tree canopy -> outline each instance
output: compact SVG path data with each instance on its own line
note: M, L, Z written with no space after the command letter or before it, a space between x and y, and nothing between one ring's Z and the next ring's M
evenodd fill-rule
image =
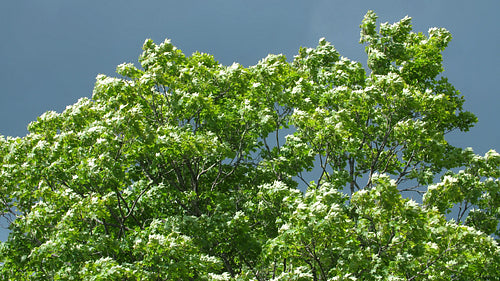
M500 274L499 220L500 216L500 155L492 149L483 156L449 144L444 136L453 131L469 131L477 117L463 109L464 98L442 74L442 53L452 38L444 28L430 28L427 34L413 32L409 16L393 24L377 24L375 12L369 11L362 20L360 36L368 57L367 66L341 56L331 44L322 38L316 48L301 48L291 62L283 55L269 55L253 66L221 65L210 55L199 52L187 56L168 40L158 44L146 39L139 60L141 68L127 62L116 67L119 78L98 75L92 98L83 98L60 113L48 111L28 126L29 134L22 138L0 137L0 205L2 216L11 219L9 239L0 246L0 280L467 280L498 280ZM452 208L457 215L448 220Z

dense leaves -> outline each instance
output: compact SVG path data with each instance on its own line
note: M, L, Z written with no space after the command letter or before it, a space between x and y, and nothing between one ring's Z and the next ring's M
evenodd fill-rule
M500 214L500 155L492 150L483 157L449 144L444 136L453 130L467 131L476 121L475 115L463 110L464 97L442 75L442 53L452 36L443 28L431 28L427 35L412 32L410 17L393 24L381 24L377 31L376 15L370 10L361 23L361 42L367 47L368 71L359 63L343 57L323 38L316 48L301 48L291 63L282 55L269 55L254 66L222 66L209 54L195 53L188 57L167 40L159 45L147 39L139 60L141 68L126 63L116 67L121 79L98 75L92 98L83 98L60 113L47 112L29 125L29 133L25 138L0 138L0 206L3 216L11 220L9 239L0 246L2 280L376 280L495 280L500 278L500 248L497 243ZM407 197L408 193L418 200L423 196L422 205ZM450 212L457 214L454 220L445 219Z

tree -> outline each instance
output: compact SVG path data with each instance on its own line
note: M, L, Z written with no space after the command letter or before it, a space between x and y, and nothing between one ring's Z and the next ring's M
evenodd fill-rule
M448 132L470 130L477 118L463 109L464 98L442 75L442 53L452 36L443 28L431 28L427 35L412 32L410 17L393 24L381 24L377 32L376 15L369 10L361 24L361 41L368 56L368 73L360 63L344 58L323 38L316 48L302 48L291 63L282 55L270 55L248 69L238 64L223 66L208 54L196 53L187 57L168 40L158 45L149 40L144 43L139 68L130 63L117 66L118 79L99 75L91 99L83 98L60 113L48 111L28 126L29 134L22 138L0 137L0 189L2 215L11 219L9 240L0 245L1 275L4 280L372 280L497 280L500 276L500 249L498 245L500 210L500 155L492 150L482 157L469 150L451 146L444 137ZM423 197L422 204L401 196L404 192ZM445 217L455 205L459 209L456 221ZM308 182L307 172L314 170L319 177ZM296 188L300 185L308 187L304 194Z

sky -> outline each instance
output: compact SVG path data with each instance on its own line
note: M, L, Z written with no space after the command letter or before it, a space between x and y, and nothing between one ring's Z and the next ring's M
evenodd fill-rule
M284 54L291 61L301 47L315 47L320 37L324 37L334 45L341 55L367 65L363 46L359 44L359 26L364 15L369 10L374 10L379 17L379 22L396 22L407 15L413 18L414 31L426 32L430 27L444 27L452 33L453 39L443 54L445 71L443 75L462 93L466 100L464 107L478 116L479 123L467 133L453 133L448 136L449 143L462 147L472 147L476 153L483 154L490 149L500 150L500 94L497 84L500 79L500 36L498 18L500 0L467 1L463 0L329 0L225 0L185 0L181 1L153 0L134 1L130 0L18 0L0 2L0 135L21 137L27 134L26 125L48 110L61 111L82 97L90 97L97 74L115 75L116 66L124 62L138 63L141 47L147 37L159 43L168 38L187 55L197 51L213 54L220 63L227 65L237 62L245 66L254 65L268 54ZM7 232L0 227L0 240L5 241Z

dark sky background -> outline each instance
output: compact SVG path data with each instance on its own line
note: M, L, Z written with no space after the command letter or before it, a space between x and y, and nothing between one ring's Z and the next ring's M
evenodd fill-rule
M136 63L144 40L150 38L159 43L168 38L187 55L197 51L213 54L220 63L228 65L237 62L245 66L253 65L270 53L283 53L291 60L301 46L316 47L319 38L326 37L343 56L367 64L363 46L359 44L359 25L367 10L373 10L379 15L379 22L395 22L407 15L413 18L414 30L426 33L430 27L444 27L451 31L454 38L444 53L444 74L466 98L465 108L476 114L480 121L470 132L449 134L448 141L456 146L471 147L480 155L491 149L500 150L500 94L498 88L500 77L500 44L499 19L500 1L496 0L397 0L365 1L347 0L310 0L306 1L278 0L185 0L181 1L149 0L134 1L128 0L17 0L1 2L0 7L0 135L21 137L27 134L26 125L47 110L60 112L83 96L90 97L97 74L114 75L115 67L122 62ZM7 232L0 228L0 240L5 241Z

